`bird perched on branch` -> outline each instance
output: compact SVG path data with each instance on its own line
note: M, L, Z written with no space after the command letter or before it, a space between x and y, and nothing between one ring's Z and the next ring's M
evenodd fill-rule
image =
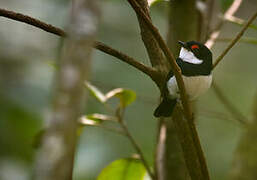
M183 79L185 86L186 92L189 98L189 100L193 100L197 97L203 93L210 87L212 80L212 73L211 75L212 67L212 54L210 50L204 45L198 42L194 41L185 42L179 41L179 44L182 46L180 52L179 56L176 60L178 65L181 69ZM171 70L168 75L166 80L166 84L164 85L162 102L160 104L156 109L154 113L154 117L167 117L171 116L174 108L176 104L180 97L179 90L176 80L172 70Z

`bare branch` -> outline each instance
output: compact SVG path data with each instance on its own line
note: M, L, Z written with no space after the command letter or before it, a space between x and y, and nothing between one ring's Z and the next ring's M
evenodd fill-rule
M213 70L223 58L229 51L238 41L242 36L252 22L253 22L257 15L257 13L256 11L253 15L247 22L242 29L237 35L231 42L227 47L222 53L216 60L213 66Z
M146 169L146 170L151 178L153 180L155 180L155 176L153 172L151 171L150 167L147 162L141 149L129 131L127 126L123 118L124 116L124 109L118 109L116 113L118 120L119 123L125 134L125 136L127 136L129 140L139 155L142 162Z
M249 38L242 38L238 41L240 42L254 45L257 45L257 39L255 38L251 38L247 37ZM232 40L232 38L219 38L215 41L220 42L231 42Z
M65 36L66 34L63 30L59 28L46 23L39 20L26 15L20 14L22 13L18 13L11 11L0 8L0 16L1 16L25 23L36 27L41 29L47 32L60 36Z
M159 45L166 57L171 66L177 81L179 88L182 102L186 117L187 117L187 119L191 120L192 116L192 113L190 108L189 105L188 99L185 90L185 86L182 77L181 73L181 69L179 67L176 63L176 61L173 55L170 51L165 42L159 33L158 29L152 24L150 20L140 7L140 5L134 0L128 0L128 1L131 5L135 11L135 12L141 16L148 27L151 31L157 41Z
M100 42L95 42L95 48L105 53L115 57L128 64L134 67L147 75L152 78L155 82L159 80L159 73L157 71L150 67L148 67L141 63L129 56L123 53L108 46Z
M144 21L143 17L137 14L137 18L138 20L141 33L141 37L145 47L147 51L148 56L152 66L162 73L163 74L168 73L169 69L170 69L169 65L165 59L165 58L156 40L147 25ZM137 2L140 6L142 10L149 19L151 21L148 2L147 0L141 0Z
M197 133L193 133L196 132L194 126L193 122L189 124L185 119L183 115L182 114L182 109L178 106L176 106L174 112L174 118L172 118L174 122L174 125L177 130L177 134L181 144L181 146L186 164L189 173L192 180L209 180L208 169L207 169L205 161L203 154L203 153L196 148L196 143L197 143L201 144L194 139L196 138L198 139ZM199 155L203 157L203 159L199 157ZM206 168L205 170L202 168ZM203 171L207 171L205 172L207 173L203 172ZM201 152L202 154L199 153ZM204 160L203 162L201 161Z
M222 20L217 26L211 34L210 37L205 44L208 48L211 48L214 44L214 43L218 37L220 33L220 29L222 26L224 21ZM233 16L236 11L237 11L240 6L242 2L242 0L234 0L234 1L228 10L225 12L224 17L225 18L227 18Z
M140 7L136 0L127 0L131 5L139 17L140 15L154 36L163 52L171 66L177 81L179 88L184 112L187 122L180 126L177 121L174 121L177 127L177 132L181 134L180 139L181 144L184 150L184 154L187 164L192 179L202 179L207 180L209 179L209 175L205 160L200 144L196 129L194 124L192 120L192 114L187 97L183 80L181 75L181 71L177 64L173 55L169 50L165 42L159 33L157 28L152 24L150 20L144 12ZM191 157L187 155L191 154L193 157L193 153L188 151L187 146L192 148L190 150L196 153L196 159L194 159L194 163L199 165L200 169L195 167L191 166L192 165L189 159L186 159ZM186 128L190 129L188 134ZM183 113L177 113L181 116ZM198 169L194 172L193 169Z
M155 70L149 67L148 67L125 54L117 50L116 50L105 44L97 41L95 41L95 48L101 51L117 58L125 62L139 70L147 75L151 78L156 82L159 79L158 74ZM3 9L0 8L0 16L8 18L25 23L36 27L41 29L45 31L59 36L64 37L66 36L66 32L62 29L46 23L32 17L11 11Z

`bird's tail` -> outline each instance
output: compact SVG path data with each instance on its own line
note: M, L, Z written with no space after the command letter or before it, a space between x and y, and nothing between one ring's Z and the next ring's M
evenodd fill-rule
M177 100L175 99L164 98L160 104L156 109L154 113L154 116L157 117L167 117L171 116Z

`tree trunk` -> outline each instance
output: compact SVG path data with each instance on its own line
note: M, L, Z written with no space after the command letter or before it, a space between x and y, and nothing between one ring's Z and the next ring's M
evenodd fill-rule
M77 121L81 113L81 106L84 100L83 96L84 88L84 82L86 78L90 61L91 53L98 22L98 11L95 4L95 0L74 0L73 2L71 20L68 26L68 32L67 37L64 41L64 45L62 49L61 56L56 76L55 85L56 83L56 90L54 96L52 109L49 124L46 133L43 138L42 146L38 153L37 162L33 179L40 180L71 180L73 168L76 145L77 133Z

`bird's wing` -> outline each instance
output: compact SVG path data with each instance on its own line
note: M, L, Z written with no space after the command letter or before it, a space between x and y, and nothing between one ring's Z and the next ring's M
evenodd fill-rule
M185 76L192 76L205 75L209 75L211 71L211 68L209 68L208 64L194 64L186 62L179 58L178 57L176 61L178 65L181 69L182 74Z
M166 78L166 83L172 76L173 78L174 74L172 70L172 68L167 75ZM180 62L181 61L182 61L179 57L178 59L177 57L176 62L179 66L181 69Z

